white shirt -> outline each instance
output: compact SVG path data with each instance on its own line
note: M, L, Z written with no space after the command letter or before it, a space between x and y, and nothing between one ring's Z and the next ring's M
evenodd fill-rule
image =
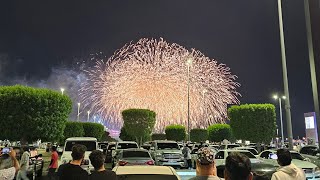
M13 167L9 168L0 170L0 180L12 180L14 179L16 170L15 167Z

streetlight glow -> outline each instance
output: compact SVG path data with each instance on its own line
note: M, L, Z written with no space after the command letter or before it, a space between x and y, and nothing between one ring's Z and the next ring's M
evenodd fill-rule
M62 95L63 95L65 89L64 88L60 88Z
M286 96L282 96L282 99L286 99Z
M278 95L273 95L273 98L277 100L278 99Z
M87 120L89 123L90 115L90 111L91 110L87 111L88 116Z

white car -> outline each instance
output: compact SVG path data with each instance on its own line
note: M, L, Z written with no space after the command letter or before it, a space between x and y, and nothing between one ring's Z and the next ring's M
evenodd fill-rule
M276 171L276 167L273 165L269 163L265 163L265 162L259 159L249 151L245 150L227 149L223 150L220 150L216 153L215 158L216 165L217 169L217 173L219 177L223 177L223 173L224 171L226 158L227 158L229 154L234 152L246 155L250 160L252 168L252 172L266 175L267 177L271 179L272 174Z
M320 180L320 168L314 164L310 162L309 161L309 160L305 158L299 153L295 151L290 151L292 159L292 163L296 165L298 167L304 170L306 177L309 180ZM266 162L270 163L274 165L278 165L277 161L276 150L265 150L259 154L259 158L264 160Z
M240 145L238 144L224 144L220 145L219 149L222 150L226 149L230 149L238 147L240 147Z
M113 171L117 174L117 179L136 180L151 180L149 179L156 180L164 180L162 179L169 180L180 180L180 178L176 172L172 167L166 166L117 166L113 168Z
M249 147L237 147L233 149L242 150L246 150L250 151L253 155L258 155L259 153L258 152L255 148Z
M133 141L124 141L120 142L117 142L114 148L111 149L115 151L112 152L112 157L114 157L119 150L125 149L129 149L133 148L135 149L139 148L137 143Z
M81 167L89 172L93 170L94 170L94 168L91 164L89 158L90 153L94 150L98 150L98 146L97 139L92 137L74 137L66 139L63 152L61 156L60 165L63 164L68 163L73 160L71 154L73 145L78 144L80 144L86 146L87 150L86 150L84 159L82 164Z

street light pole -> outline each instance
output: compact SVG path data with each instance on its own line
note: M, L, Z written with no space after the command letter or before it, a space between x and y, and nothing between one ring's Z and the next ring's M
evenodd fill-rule
M283 26L282 9L281 0L278 0L278 8L279 24L280 38L281 52L282 62L283 74L284 90L286 98L285 101L286 116L287 124L287 128L289 144L289 149L293 149L293 140L292 127L290 105L290 100L288 82L287 72L286 61L286 57L285 48L284 37Z
M192 63L192 59L190 57L187 61L187 65L188 77L188 105L187 109L188 107L187 111L189 112L187 112L188 124L187 122L188 128L187 127L188 131L188 141L190 141L190 67Z
M66 90L64 88L60 88L62 95L64 94L64 90Z
M90 116L90 111L87 111L88 117L87 118L87 122L89 122Z
M77 120L79 122L80 108L80 103L78 103L78 107Z
M286 99L286 97L284 96L280 97L279 95L279 97L276 95L274 95L274 99L277 100L278 100L279 104L280 121L281 127L281 144L283 147L284 143L284 136L283 125L282 110L282 99Z

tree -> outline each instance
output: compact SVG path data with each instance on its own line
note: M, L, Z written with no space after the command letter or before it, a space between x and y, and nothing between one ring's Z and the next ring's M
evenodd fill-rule
M139 143L141 144L143 140L150 139L150 135L154 127L155 123L156 113L150 110L146 109L127 109L122 112L123 122L124 120L124 126L126 133L130 136L135 138L137 142L141 142Z
M275 106L271 104L244 104L246 105L235 106L231 106L228 110L228 115L230 119L230 124L233 131L234 136L238 139L247 140L258 143L269 143L275 134L276 128L276 119Z
M207 128L208 132L209 140L215 142L220 142L225 139L229 140L231 137L231 130L230 125L226 124L215 124L213 125L212 125Z
M20 140L23 142L40 139L48 141L58 140L62 137L67 119L71 111L71 100L69 97L58 92L47 89L29 87L17 85L18 86L4 86L0 87L0 139Z
M100 140L101 141L109 141L107 142L117 141L115 139L111 137L109 132L107 131L105 131L102 136Z
M84 131L84 137L94 137L98 140L100 140L104 132L104 126L98 123L87 122L83 122L85 123L82 123Z
M171 125L167 126L165 130L166 136L167 139L170 140L181 141L185 140L186 136L186 134L185 127L181 125Z
M83 137L84 135L84 131L83 124L80 122L68 121L67 123L66 121L66 126L64 130L64 140L71 137Z
M208 133L207 129L202 129L198 128L200 129L191 129L190 134L190 138L192 142L202 142L207 140L208 138Z
M166 140L166 134L152 134L151 137L152 140Z
M134 136L130 136L127 132L126 128L124 127L122 127L121 130L120 135L120 139L124 141L135 141L136 140Z

